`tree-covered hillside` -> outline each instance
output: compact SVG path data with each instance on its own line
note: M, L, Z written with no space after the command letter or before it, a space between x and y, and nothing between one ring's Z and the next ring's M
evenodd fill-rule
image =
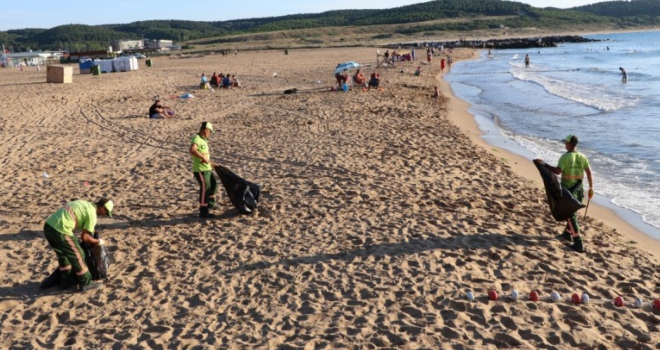
M61 48L72 51L81 50L95 50L105 48L112 39L168 39L180 42L209 38L217 38L236 34L330 27L402 24L429 21L420 25L405 27L397 30L401 35L434 30L448 31L493 28L502 25L513 28L529 26L540 27L589 23L654 24L660 13L660 0L611 1L567 10L551 8L540 9L519 2L499 0L436 0L396 8L381 10L342 10L311 14L299 14L285 16L210 22L175 20L150 20L124 24L113 24L92 26L76 24L64 25L49 29L27 29L0 31L0 42L13 51L57 49ZM456 18L465 19L452 23L435 23L430 21Z
M660 1L656 0L633 0L629 1L608 1L572 8L572 10L587 12L603 16L608 16L618 18L636 16L660 16Z
M594 14L601 16L606 16L619 19L623 24L652 25L660 24L660 1L656 0L631 0L629 1L607 1L573 8L572 10Z

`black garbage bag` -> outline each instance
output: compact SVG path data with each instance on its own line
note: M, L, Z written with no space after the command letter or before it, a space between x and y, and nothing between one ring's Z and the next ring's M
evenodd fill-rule
M92 276L92 280L109 280L108 271L109 267L112 262L112 258L107 248L108 247L98 245L90 244L81 241L81 247L85 253L85 255L87 266ZM94 235L94 239L99 239L98 231Z
M565 221L569 219L580 209L584 208L585 206L573 196L570 190L562 186L557 176L540 164L535 163L536 166L540 173L543 180L546 194L551 213L553 217L556 221Z
M80 244L85 256L87 266L92 276L92 280L108 280L108 269L113 260L112 256L108 249L104 246L94 245L82 242ZM61 285L61 274L58 267L51 275L44 280L40 286L41 289L47 289L52 287ZM98 232L95 232L94 238L99 239Z
M218 165L215 170L223 185L231 202L241 214L251 214L256 210L261 190L261 186L243 179L225 167Z

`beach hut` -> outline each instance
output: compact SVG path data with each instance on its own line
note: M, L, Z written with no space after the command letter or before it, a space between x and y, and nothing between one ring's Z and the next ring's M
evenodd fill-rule
M94 60L94 65L98 65L100 67L100 71L103 73L108 73L113 72L114 68L113 67L113 60L104 60L96 59L98 60Z
M125 72L130 70L130 65L128 59L125 57L121 57L110 61L112 62L113 70L116 72Z
M92 73L91 68L93 64L93 61L90 59L84 59L79 61L79 66L80 74L90 74Z
M133 71L138 69L138 62L136 57L132 56L128 57L120 57L112 60L113 70L116 72L124 72Z
M132 55L129 59L129 64L131 72L139 69L138 61L137 57L133 56Z

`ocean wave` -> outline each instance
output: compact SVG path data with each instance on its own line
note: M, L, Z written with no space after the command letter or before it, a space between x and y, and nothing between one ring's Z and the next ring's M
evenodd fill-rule
M648 169L648 165L628 155L609 156L589 149L581 151L587 155L590 160L595 187L599 195L609 198L612 203L622 208L633 211L641 216L643 222L660 229L660 183L655 172ZM506 138L513 140L520 146L534 153L536 157L544 159L548 164L556 164L563 151L559 141L541 137L517 134L503 127L497 122L500 133Z
M546 91L551 94L569 100L574 101L599 110L607 112L634 106L637 100L628 98L617 91L614 91L604 86L597 86L577 83L564 80L543 75L539 72L527 70L520 66L513 66L509 71L515 79L536 84L542 87Z

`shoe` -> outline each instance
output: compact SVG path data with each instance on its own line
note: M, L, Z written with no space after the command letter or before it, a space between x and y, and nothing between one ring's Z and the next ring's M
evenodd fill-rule
M583 242L577 242L573 244L570 247L577 252L582 253L586 252L585 251L584 247L582 243Z
M103 283L95 283L93 282L89 284L81 287L80 287L79 291L83 293L88 291L91 290L101 288L104 286Z
M215 215L210 213L208 207L201 207L200 210L200 217L203 218L211 218L215 217Z
M569 232L565 231L563 233L557 236L557 239L563 239L570 242L573 242L573 240L572 236Z

